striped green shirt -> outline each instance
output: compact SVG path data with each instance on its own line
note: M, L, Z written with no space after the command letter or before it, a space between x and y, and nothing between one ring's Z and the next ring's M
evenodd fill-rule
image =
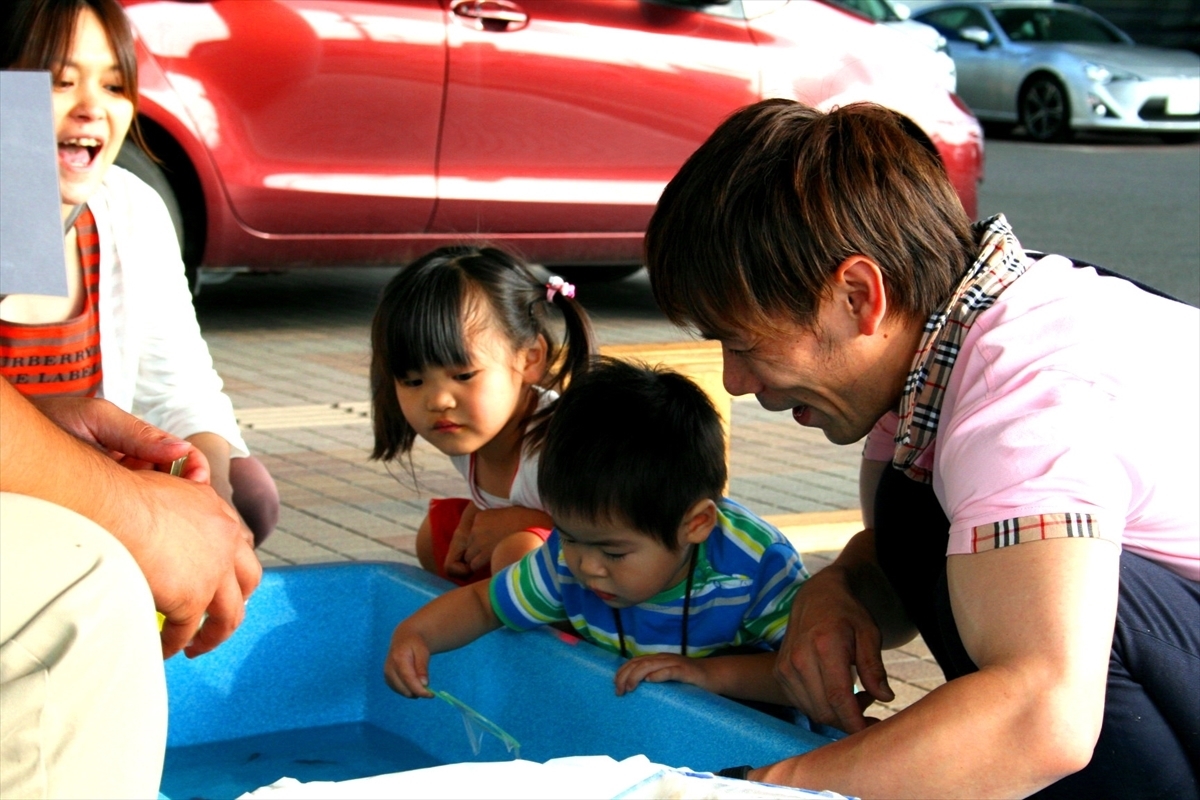
M699 546L688 617L688 656L703 657L730 647L759 645L776 649L783 637L793 596L808 576L798 552L778 530L736 502L723 498L718 504L718 523L707 540ZM490 588L492 606L500 620L510 629L521 630L566 620L586 639L613 652L621 652L612 609L574 577L563 558L557 529L543 546L493 577ZM626 650L633 656L664 652L679 653L682 642L685 580L641 604L621 611Z

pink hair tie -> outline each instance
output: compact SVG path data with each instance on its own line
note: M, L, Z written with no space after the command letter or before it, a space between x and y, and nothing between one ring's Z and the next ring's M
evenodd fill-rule
M547 289L546 294L546 298L547 302L552 302L556 293L561 293L565 297L570 298L574 298L575 294L575 286L567 282L560 276L555 275L550 277L546 285Z

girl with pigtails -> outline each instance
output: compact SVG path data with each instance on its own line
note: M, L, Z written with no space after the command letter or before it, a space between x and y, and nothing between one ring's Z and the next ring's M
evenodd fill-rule
M372 323L371 381L374 436L373 459L390 462L410 453L417 435L445 453L468 482L470 499L433 499L417 536L417 554L423 568L462 585L486 578L542 544L553 527L537 493L537 457L527 448L529 434L547 421L559 392L572 377L586 370L595 350L590 320L574 298L574 287L557 276L542 284L522 262L497 248L454 246L437 249L403 269L385 288ZM551 306L560 312L566 330L561 346L552 330Z

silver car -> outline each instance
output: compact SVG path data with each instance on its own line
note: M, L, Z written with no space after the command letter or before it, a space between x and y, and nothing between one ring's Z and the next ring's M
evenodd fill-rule
M1200 139L1200 57L1193 52L1136 45L1124 32L1086 8L1060 3L1027 0L996 2L951 2L920 8L912 17L935 28L945 36L957 68L958 93L980 120L1022 124L1030 138L1042 141L1066 140L1079 130L1150 131L1171 142Z

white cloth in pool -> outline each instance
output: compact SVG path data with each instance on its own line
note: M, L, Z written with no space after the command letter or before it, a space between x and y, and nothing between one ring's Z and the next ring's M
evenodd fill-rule
M238 800L376 800L392 800L397 797L447 798L479 797L520 800L588 800L599 798L773 798L797 800L801 798L847 799L841 794L780 787L701 774L653 763L641 755L617 761L607 756L583 756L552 759L544 763L519 760L502 762L460 763L343 781L302 783L292 778L283 778L270 785L242 795Z

